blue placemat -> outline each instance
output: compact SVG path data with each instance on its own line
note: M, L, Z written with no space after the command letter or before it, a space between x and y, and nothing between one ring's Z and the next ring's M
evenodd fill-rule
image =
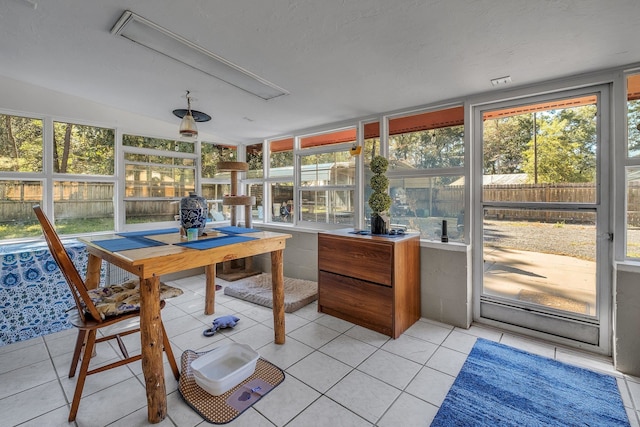
M120 238L100 240L94 240L93 243L103 248L113 252L127 250L149 247L165 245L165 243L141 237L128 237L124 238Z
M188 242L175 243L176 245L200 250L213 248L238 243L244 242L257 239L253 237L243 236L232 235L234 236L225 236L216 238L204 239Z
M260 232L260 230L251 228L247 228L235 226L227 226L223 227L219 227L214 229L225 233L238 234Z
M148 230L142 231L126 232L116 233L117 235L125 237L138 237L156 235L176 233L179 232L179 228L167 228L169 229L164 229Z

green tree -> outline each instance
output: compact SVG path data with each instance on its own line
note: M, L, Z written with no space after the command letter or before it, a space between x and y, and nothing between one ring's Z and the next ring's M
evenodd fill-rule
M95 175L114 175L114 161L115 131L111 129L67 123L54 122L54 157L53 161L54 171L58 173L88 174Z
M596 150L597 146L596 123L596 114L597 108L594 104L585 106L576 107L539 113L539 119L537 123L538 133L529 142L524 154L523 170L528 174L528 181L534 182L536 174L538 183L564 183L594 182L596 172Z
M38 172L42 171L43 146L43 127L42 120L8 115L0 115L0 171L25 172Z
M201 143L201 150L202 172L202 177L207 178L213 178L218 172L218 162L236 161L236 148L231 146L227 146L208 143Z
M420 143L420 132L409 132L407 133L397 134L389 137L390 149L390 163L396 168L406 168L415 165L415 152L418 151L418 147Z
M260 171L260 174L262 174L263 168L262 143L258 144L251 145L246 147L246 156L250 171Z
M531 139L533 128L532 114L523 114L514 116L488 120L484 121L483 130L483 170L485 175L523 173L522 166L524 158L523 153L526 149Z
M292 167L294 161L293 150L288 150L286 151L272 152L270 156L270 161L272 169L273 168L286 167Z
M636 157L640 156L640 100L639 99L628 101L627 105L628 111L627 115L628 129L628 155L631 157Z
M420 139L418 145L416 155L416 164L423 168L435 168L458 167L464 165L464 126L460 125L435 129L419 132Z
M462 166L464 162L464 126L452 126L435 129L397 134L390 137L390 162L396 168L417 168L421 169L434 168L441 168Z

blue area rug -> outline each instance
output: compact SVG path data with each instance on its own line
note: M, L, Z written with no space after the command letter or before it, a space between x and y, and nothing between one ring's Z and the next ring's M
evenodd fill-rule
M630 426L619 392L615 378L532 354L488 340L478 339L438 412L431 426L519 426Z

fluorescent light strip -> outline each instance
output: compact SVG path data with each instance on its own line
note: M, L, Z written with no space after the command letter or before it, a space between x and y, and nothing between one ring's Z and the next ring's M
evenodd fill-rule
M118 21L111 30L111 34L118 35L207 74L254 95L266 100L289 94L289 92L203 48L176 34L130 11L125 11Z

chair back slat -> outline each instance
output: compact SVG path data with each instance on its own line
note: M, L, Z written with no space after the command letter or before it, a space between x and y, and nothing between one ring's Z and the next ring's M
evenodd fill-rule
M44 213L39 205L34 205L33 209L40 223L46 240L51 253L64 276L74 298L79 315L83 322L85 321L85 310L92 316L95 321L101 322L101 318L99 313L88 294L86 286L78 271L62 243L57 233L47 217Z

